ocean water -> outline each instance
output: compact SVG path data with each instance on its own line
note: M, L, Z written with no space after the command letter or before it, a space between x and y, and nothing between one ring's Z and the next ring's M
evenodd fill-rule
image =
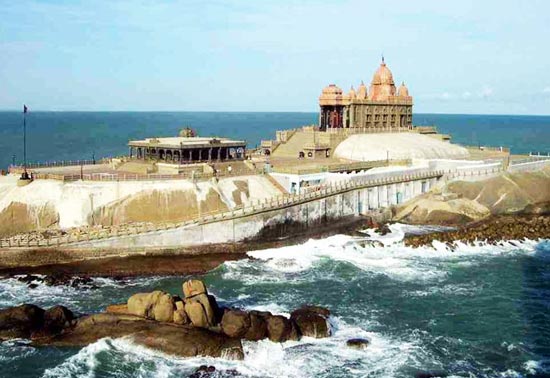
M27 133L28 160L34 162L87 159L127 154L127 140L156 136L174 136L186 125L197 130L200 135L209 136L215 135L243 139L248 142L249 147L256 147L262 139L274 139L276 130L297 127L317 122L317 113L271 113L207 112L30 112L27 116ZM454 142L471 145L509 146L515 153L541 152L550 153L550 116L458 115L428 114L414 114L414 125L436 125L441 132L451 134ZM21 112L3 111L0 116L0 168L5 168L14 160L19 163L23 160L23 122Z
M245 360L238 361L210 358L175 358L136 345L126 339L103 339L84 348L32 348L24 339L0 344L0 376L11 377L186 377L202 364L214 365L219 372L232 368L245 377L412 377L427 371L454 377L541 377L550 375L550 241L508 241L495 246L458 244L453 252L437 241L432 246L416 249L405 247L400 240L407 227L393 224L391 235L381 238L371 232L363 238L340 235L276 249L249 252L250 259L228 262L199 278L205 281L210 291L225 305L287 314L302 303L317 304L331 308L332 337L324 339L304 338L300 341L279 344L266 341L245 343ZM186 276L130 279L122 282L96 278L97 290L39 287L33 290L14 279L0 279L0 308L30 302L45 306L61 303L81 313L99 312L108 304L122 301L135 292L163 289L177 295ZM364 352L346 348L346 339L366 337L372 342ZM373 247L366 239L382 239L383 247Z

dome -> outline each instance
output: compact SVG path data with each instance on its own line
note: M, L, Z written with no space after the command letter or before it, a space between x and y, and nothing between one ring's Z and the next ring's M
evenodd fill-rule
M349 98L351 99L355 99L356 97L356 93L353 86L351 86L351 88L348 94Z
M322 90L322 95L342 95L343 93L342 89L337 86L334 84L330 84Z
M334 84L330 84L330 85L324 88L319 98L319 102L321 106L328 105L341 105L347 101L349 101L349 95L344 95L342 89Z
M361 83L359 87L358 86L358 91L357 98L360 99L366 99L367 97L367 89L362 80Z
M379 68L377 70L373 76L373 78L371 84L376 85L395 85L394 82L392 73L385 63L384 58L382 58L382 61Z
M391 72L385 63L384 58L382 58L382 61L379 67L373 76L369 92L369 99L375 101L382 101L386 100L389 96L395 96L396 92L396 88L394 83L393 76Z
M409 97L409 93L408 89L405 85L403 81L402 83L398 90L398 96L403 97Z
M414 133L381 133L377 134L355 134L350 136L338 145L335 150L333 156L342 159L357 161L373 161L386 160L388 156L392 159L444 159L465 158L469 156L468 150L463 147L436 139L425 135Z

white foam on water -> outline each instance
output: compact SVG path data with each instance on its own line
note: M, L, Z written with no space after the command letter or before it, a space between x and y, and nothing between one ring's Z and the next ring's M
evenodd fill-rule
M289 285L304 279L297 274L310 270L326 259L349 263L366 272L386 275L393 279L404 281L441 281L448 273L448 263L475 264L481 258L487 258L509 254L533 254L536 246L541 241L527 240L513 240L490 244L480 241L469 244L455 242L451 249L447 244L434 240L431 245L415 248L404 245L403 240L407 226L396 224L390 225L391 232L386 235L378 235L372 230L365 231L370 237L360 238L344 235L337 235L317 240L310 240L303 244L248 252L248 256L255 260L242 260L225 263L226 270L223 277L242 281L248 285L263 283L287 281ZM371 242L383 243L383 248Z
M176 377L188 375L201 365L214 365L218 371L232 369L236 370L242 375L252 377L330 377L334 375L343 376L355 375L366 376L373 374L380 376L392 376L404 365L408 363L421 351L417 344L400 340L393 340L383 335L349 325L337 318L330 318L333 325L333 334L330 338L318 339L304 337L299 341L291 341L283 343L274 343L268 340L262 340L258 342L243 342L245 357L243 361L238 361L206 357L182 358L166 355L160 352L137 345L128 338L114 339L103 339L89 345L57 366L45 371L43 377L47 378L60 377L94 377L101 371L115 367L115 371L109 371L114 376L123 376L133 371L132 376L147 377ZM366 350L358 350L346 347L347 339L359 337L371 340Z
M108 278L92 278L92 285L98 286L99 290L90 290L87 284L77 288L65 285L49 286L39 281L33 281L37 286L31 289L27 285L27 283L17 280L17 276L10 278L0 278L0 308L4 308L29 303L35 304L41 307L47 307L61 304L69 308L74 311L80 311L86 303L82 296L85 292L88 299L101 294L101 289L108 288L122 288L135 286L138 287L147 287L161 279L163 277L157 277L135 278L120 281Z

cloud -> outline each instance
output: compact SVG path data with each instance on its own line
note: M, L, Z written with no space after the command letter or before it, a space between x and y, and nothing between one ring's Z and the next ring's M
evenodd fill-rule
M441 96L442 99L446 100L451 98L453 96L450 93L446 92L444 92Z
M493 95L493 89L487 86L484 86L480 92L478 93L479 97L483 98L487 98Z
M550 86L548 86L543 89L543 93L548 94L550 94Z
M463 92L462 97L464 99L469 99L471 97L472 93L468 91L464 91L466 92Z

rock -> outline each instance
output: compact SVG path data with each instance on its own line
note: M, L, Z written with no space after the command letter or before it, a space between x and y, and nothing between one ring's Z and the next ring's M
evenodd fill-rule
M301 335L316 338L322 338L330 336L331 332L327 317L330 315L330 311L325 308L314 306L304 306L292 312L290 319L295 322Z
M187 314L184 309L177 309L174 311L173 318L173 323L182 325L191 323L190 322L190 320Z
M207 294L207 291L205 286L203 282L199 280L189 280L183 283L183 291L185 299L187 299L200 294Z
M3 340L15 338L30 338L33 333L40 330L44 324L44 310L37 306L30 304L24 304L22 305L1 310L0 311L0 340Z
M235 358L245 358L240 340L230 338L225 335L207 330L186 325L178 325L170 323L161 323L133 315L111 314L95 314L78 319L76 325L69 330L52 338L37 340L34 345L73 346L84 346L105 337L116 338L131 336L135 343L169 354L184 357L204 356L217 357L229 356Z
M105 311L106 313L119 314L129 314L129 312L128 307L126 303L122 304L116 304L107 306Z
M148 319L152 319L163 322L172 322L174 309L175 307L174 300L170 294L160 291L154 291L150 293L139 293L132 296L128 299L128 312L134 315L141 316Z
M355 339L351 339L347 340L346 345L351 348L362 350L366 349L370 343L371 342L367 339L361 338L353 338Z
M290 340L298 340L299 338L298 332L295 324L288 319L283 316L279 315L275 315L266 318L268 338L274 342L284 342Z
M18 281L23 282L27 284L31 284L34 281L41 281L41 279L39 276L27 274L28 275L22 276L17 278Z
M208 319L204 309L200 302L189 302L185 304L185 311L192 324L196 327L207 328L209 325Z
M72 321L75 319L74 314L69 309L64 306L59 305L53 307L49 309L44 312L44 323L43 328L45 332L51 334L55 334L61 332L65 328L70 326Z
M208 300L214 316L213 320L214 324L219 324L221 321L224 314L224 312L219 306L216 299L213 295L209 294L208 295Z
M250 321L250 325L248 329L244 335L244 339L252 341L257 341L263 339L267 337L267 323L265 319L266 316L271 316L271 313L261 313L257 311L250 311L249 314Z
M206 320L206 326L212 326L216 324L216 315L212 307L211 303L211 299L207 294L201 293L185 299L187 313L187 305L193 303L197 303L201 305L204 316ZM197 312L199 308L196 306L188 307L196 313L192 316L198 316ZM188 311L188 315L190 319L194 319L189 312ZM214 298L214 303L216 308L218 307ZM199 316L197 319L201 318Z
M251 324L251 320L249 315L247 312L239 310L230 310L225 312L222 319L221 325L223 333L230 337L239 338L243 337L247 332Z

